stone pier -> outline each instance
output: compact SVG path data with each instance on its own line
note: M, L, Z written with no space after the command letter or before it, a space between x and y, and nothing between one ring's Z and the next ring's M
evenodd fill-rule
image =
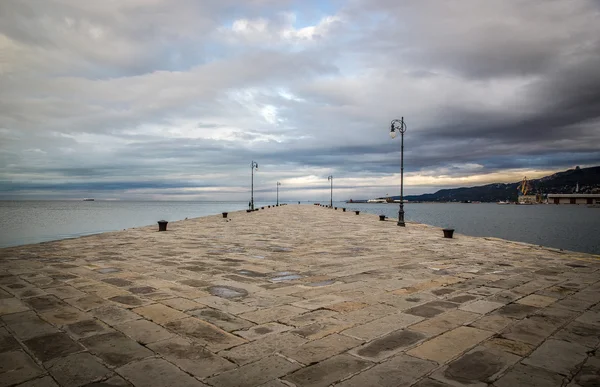
M284 387L289 386L404 386L427 387L472 386L558 386L581 387L600 385L600 257L489 238L478 238L455 234L455 239L445 239L440 228L411 223L404 228L396 226L396 220L379 221L378 215L348 213L311 205L290 205L253 212L230 212L227 219L218 215L169 223L168 231L159 233L156 225L79 238L0 250L0 386L142 386Z

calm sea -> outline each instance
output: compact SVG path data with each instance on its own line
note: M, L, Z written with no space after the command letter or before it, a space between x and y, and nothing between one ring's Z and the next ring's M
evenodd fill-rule
M80 236L154 224L161 219L171 221L216 214L226 211L245 210L248 202L169 202L159 201L149 202L103 201L86 202L80 201L0 201L0 247L5 247ZM576 205L535 205L527 206L484 204L409 204L405 205L406 220L455 229L457 233L475 236L489 236L582 252L600 254L600 209ZM397 218L398 204L348 204L334 201L335 206L377 214L384 214L392 218ZM265 206L272 203L257 203L256 206Z

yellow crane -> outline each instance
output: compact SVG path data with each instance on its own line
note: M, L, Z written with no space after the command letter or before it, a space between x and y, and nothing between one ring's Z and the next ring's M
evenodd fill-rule
M529 190L529 186L527 178L525 176L520 184L519 183L518 190L521 195L527 195L527 194Z

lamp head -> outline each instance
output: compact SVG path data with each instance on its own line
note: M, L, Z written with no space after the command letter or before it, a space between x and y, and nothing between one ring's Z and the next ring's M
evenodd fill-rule
M392 125L390 133L390 137L393 139L396 138L397 134L397 132L396 132L394 127L392 126L394 125Z

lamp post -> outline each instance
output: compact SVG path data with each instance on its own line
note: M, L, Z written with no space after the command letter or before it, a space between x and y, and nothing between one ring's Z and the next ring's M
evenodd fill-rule
M254 210L254 206L253 187L253 176L255 168L257 171L258 169L258 163L254 161L252 161L251 164L251 199L250 206L252 211Z
M331 175L329 176L328 177L328 182L329 180L331 185L330 194L330 208L333 208L332 203L332 198L333 182L333 176Z
M404 168L403 163L403 156L404 146L403 137L405 132L407 128L402 116L401 120L395 119L391 121L390 135L392 139L396 137L398 131L401 135L401 178L400 199L400 203L398 217L398 221L397 225L403 227L405 226L404 215L404 210L403 187L403 172Z
M277 206L279 206L279 199L278 192L279 186L282 184L279 182L276 183L277 187Z

